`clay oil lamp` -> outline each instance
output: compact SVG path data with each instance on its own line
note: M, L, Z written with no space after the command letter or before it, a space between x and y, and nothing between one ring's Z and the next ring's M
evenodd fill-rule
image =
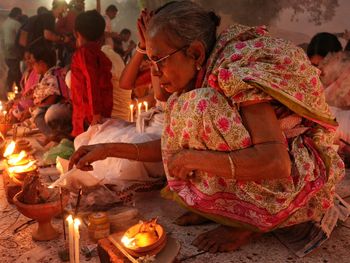
M21 151L20 153L14 153L14 151L16 147L16 143L12 140L11 142L7 147L4 153L4 156L7 160L7 169L6 169L9 176L16 184L23 184L20 182L22 182L27 174L32 173L37 171L37 166L35 165L36 161L31 159L25 151Z
M37 221L37 227L32 234L32 238L37 241L46 241L54 239L58 237L59 233L52 225L51 221L53 217L63 213L62 211L69 201L69 192L64 192L61 200L58 189L50 189L41 183L40 179L38 174L33 174L26 177L23 184L22 191L16 194L13 199L14 203L19 211L25 216Z
M19 153L14 153L16 146L16 144L13 140L6 148L3 155L5 158L4 163L5 169L3 175L3 181L4 187L6 194L7 199L9 203L13 203L13 197L21 190L23 183L24 179L30 174L36 174L38 170L36 164L35 166L36 161L30 158L26 152L22 151Z
M149 255L149 256L158 254L166 245L166 234L163 227L157 223L157 219L153 219L146 222L141 222L131 227L126 231L121 239L121 242L123 246L128 253L133 256L138 257Z

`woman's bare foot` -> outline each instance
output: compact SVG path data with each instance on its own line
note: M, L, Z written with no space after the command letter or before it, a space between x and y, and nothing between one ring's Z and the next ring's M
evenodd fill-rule
M220 226L212 230L204 233L198 236L192 243L195 246L200 250L206 251L212 253L233 251L246 244L254 237L256 237L261 234L256 233L246 230L224 226Z
M210 220L199 215L195 213L191 212L187 212L183 214L183 215L176 219L174 223L181 226L198 225L210 222Z

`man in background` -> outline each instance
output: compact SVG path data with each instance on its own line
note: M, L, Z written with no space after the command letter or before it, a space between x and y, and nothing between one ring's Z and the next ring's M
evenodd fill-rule
M118 12L118 10L116 6L114 5L109 5L106 10L105 12L105 16L104 17L106 25L105 30L105 44L110 46L114 49L114 45L113 38L118 38L119 34L117 32L113 32L112 29L112 21L116 16Z
M19 7L14 7L10 12L8 18L4 22L2 26L2 44L4 51L4 56L6 64L8 68L8 71L6 85L7 91L10 91L12 88L14 82L19 88L21 79L20 64L20 59L21 61L20 53L17 47L16 42L16 37L22 24L19 21L22 15L22 11Z

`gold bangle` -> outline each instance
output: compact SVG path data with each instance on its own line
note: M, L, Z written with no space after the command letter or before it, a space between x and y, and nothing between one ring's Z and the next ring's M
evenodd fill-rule
M141 43L138 43L136 47L136 51L142 54L146 54L147 53L145 49L140 48L139 45Z
M235 176L235 166L231 156L229 152L228 154L228 158L230 163L231 171L232 178L236 177Z
M133 144L137 151L137 159L136 157L135 161L139 161L139 158L140 152L138 147L137 144L133 143Z

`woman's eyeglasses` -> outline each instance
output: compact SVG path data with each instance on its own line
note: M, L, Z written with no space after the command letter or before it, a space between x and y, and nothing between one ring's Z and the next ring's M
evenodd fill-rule
M149 59L157 72L161 71L160 70L160 66L161 68L163 64L162 63L167 59L178 52L183 50L189 46L190 45L186 45L182 47L161 58L157 60L153 60L149 58Z

